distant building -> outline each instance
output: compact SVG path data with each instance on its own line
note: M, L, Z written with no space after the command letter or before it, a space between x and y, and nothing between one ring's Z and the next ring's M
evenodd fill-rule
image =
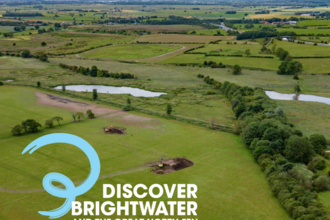
M301 16L306 16L307 17L312 15L310 14L301 14Z
M297 21L288 21L287 23L291 25L296 25L297 23Z
M222 49L218 49L218 52L222 52Z
M292 39L292 36L281 36L282 40L287 41Z
M267 21L263 24L268 25L269 25L269 21L268 23Z

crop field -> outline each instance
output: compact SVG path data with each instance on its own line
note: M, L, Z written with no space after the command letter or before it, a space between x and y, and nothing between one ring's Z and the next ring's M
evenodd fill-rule
M149 58L165 54L179 49L184 47L177 45L165 45L167 44L159 45L128 44L126 45L120 45L104 47L103 48L84 53L80 55L81 57L98 58L102 58L123 59L138 59Z

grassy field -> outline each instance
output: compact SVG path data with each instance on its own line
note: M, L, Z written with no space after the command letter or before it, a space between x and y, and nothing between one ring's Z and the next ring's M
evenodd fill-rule
M297 101L277 101L278 105L282 107L287 116L293 124L294 123L306 136L310 136L311 134L318 133L323 134L328 139L330 139L330 129L328 125L330 122L329 114L330 106L326 104L320 103L309 102Z
M226 65L233 65L238 64L244 67L254 67L261 68L269 70L277 70L281 62L276 58L274 59L253 58L243 57L231 57L211 56L207 56L196 54L182 54L163 61L160 63L194 63L203 64L205 60L206 61L213 61L217 63L221 62Z
M175 42L182 43L186 42L197 43L209 43L210 41L221 40L219 39L226 40L233 39L236 37L230 36L210 36L192 35L188 35L168 34L156 34L154 35L144 35L136 39L136 41L143 42L147 42L156 43L161 42L165 43L170 42L168 43Z
M54 144L40 149L31 155L21 155L22 150L33 140L43 135L57 132L74 134L83 138L93 146L99 155L101 163L101 178L88 193L77 197L78 201L102 201L102 186L107 183L116 184L129 183L133 185L142 183L148 186L152 184L195 183L198 187L198 218L207 219L219 218L252 220L275 219L290 219L271 192L262 172L251 156L249 150L245 148L238 136L171 121L134 114L126 114L118 116L105 115L94 120L86 120L76 123L71 123L69 110L70 104L67 109L50 107L36 103L36 98L33 90L3 86L1 90L0 105L2 110L0 116L2 123L0 127L1 145L0 153L1 161L0 200L1 219L7 220L16 219L45 219L36 212L40 210L51 210L60 206L64 200L51 196L46 192L23 193L33 189L42 189L42 178L50 172L56 171L69 177L73 182L83 180L88 176L89 164L82 152L76 148L68 145ZM194 162L195 166L167 175L157 175L150 172L143 164L158 160L162 154L169 158L179 155L184 156ZM43 129L38 133L14 137L9 134L11 126L19 123L26 118L33 118L41 122L55 115L64 117L63 125L50 129ZM101 128L111 124L127 128L127 135L105 135ZM8 193L3 189L23 190L22 193ZM67 214L63 219L72 219L71 215ZM167 197L162 197L161 201L168 201ZM13 202L21 204L20 209ZM139 211L136 217L142 217ZM141 201L149 201L148 197Z
M184 47L177 45L167 45L165 44L161 45L157 45L129 44L127 45L120 45L105 47L81 54L81 56L85 57L100 58L123 59L138 59L149 58L157 56L171 52L179 49Z
M273 43L277 45L277 48L282 48L286 50L290 53L291 56L311 56L309 57L318 56L329 56L330 51L330 47L322 46L316 46L308 44L300 44L284 41L277 41L277 40ZM273 44L269 44L269 48L271 48Z
M259 43L253 42L249 42L246 44L242 41L231 41L231 43L237 42L236 43L238 44L227 44L228 41L222 41L216 44L210 44L203 48L198 49L193 52L203 52L215 54L222 54L241 55L245 55L244 52L248 49L250 49L251 53L251 55L256 55L254 56L261 55L260 51L262 47ZM222 52L218 52L219 49L222 49Z
M233 112L228 108L229 104L224 97L210 86L207 85L196 77L197 73L174 67L167 68L162 66L156 66L136 65L107 61L77 60L79 59L50 59L50 64L41 63L42 69L33 68L39 61L32 59L25 60L18 58L13 58L1 57L0 81L15 80L10 84L26 84L35 85L39 80L44 87L52 87L64 84L68 85L81 84L124 86L136 87L148 90L168 93L168 97L156 98L130 97L133 105L138 107L165 112L166 105L169 101L173 106L173 114L199 119L211 123L212 116L216 118L219 124L232 126ZM60 63L88 67L95 65L100 69L107 70L110 72L121 72L134 74L138 79L121 80L119 79L90 77L75 73L71 71L62 69L57 65ZM107 100L125 104L128 95L119 95L99 94L100 98ZM207 91L216 91L215 95L207 95ZM208 114L199 114L203 107ZM86 97L91 97L91 93L83 93ZM22 62L26 62L30 64L22 65Z
M56 33L37 34L21 36L16 36L13 38L0 38L1 51L3 52L7 51L19 53L26 49L32 52L43 52L52 54L77 52L88 49L92 47L96 47L112 43L112 44L127 43L134 39L134 36L130 36L111 34L91 34L87 33L67 32L54 32ZM41 46L41 42L44 42L48 45L44 47ZM14 47L13 43L17 44Z
M103 46L107 44L112 44L127 43L134 39L134 36L130 36L110 34L94 34L70 32L65 32L63 33L58 33L54 35L67 41L69 43L53 48L48 48L45 52L53 54L64 53L75 53L79 52L83 50L89 49L94 47Z
M318 29L315 27L309 27L306 29L290 28L277 28L277 31L282 32L286 32L286 31L290 32L294 32L298 35L308 35L312 34L316 35L321 34L329 35L330 33L330 29Z

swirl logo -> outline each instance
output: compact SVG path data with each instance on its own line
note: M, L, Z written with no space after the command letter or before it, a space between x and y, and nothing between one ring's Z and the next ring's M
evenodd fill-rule
M59 173L50 173L45 176L43 180L43 186L46 191L50 194L56 197L62 198L66 198L65 203L60 207L54 210L48 211L38 211L42 215L49 216L50 219L55 219L63 216L71 210L72 204L76 197L85 193L91 189L94 185L99 177L100 171L100 161L98 156L96 152L92 146L87 142L83 139L77 136L69 134L61 133L56 133L43 136L37 139L31 143L23 150L22 154L26 153L27 151L31 154L36 150L46 145L57 143L64 143L73 145L81 149L85 153L88 158L90 162L91 170L89 175L87 179L80 185L76 187L70 179L64 175ZM58 188L51 183L53 182L58 182L64 185L65 189Z

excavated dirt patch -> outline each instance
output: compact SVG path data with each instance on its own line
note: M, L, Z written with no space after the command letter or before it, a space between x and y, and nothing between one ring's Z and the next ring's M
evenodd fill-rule
M194 164L193 162L185 158L175 158L173 159L164 160L163 163L163 167L159 167L159 162L148 163L147 166L151 167L153 173L161 175L171 173L177 171L193 166Z
M158 128L162 124L159 120L147 117L135 115L130 114L121 110L119 110L103 107L93 104L78 101L68 98L50 94L39 92L34 92L37 98L37 103L44 105L65 109L74 112L85 112L90 109L96 116L103 115L98 118L102 119L106 119L111 118L112 120L116 119L119 123L127 124L127 126L131 125L135 125L139 127L149 128L150 129L154 129Z
M115 127L108 129L106 127L104 128L103 129L106 134L125 134L125 132L126 128Z

